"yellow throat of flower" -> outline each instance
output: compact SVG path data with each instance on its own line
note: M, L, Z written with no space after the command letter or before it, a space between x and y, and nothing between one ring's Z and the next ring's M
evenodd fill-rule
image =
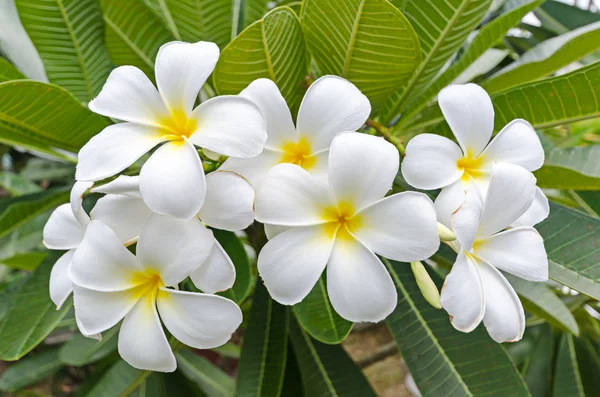
M484 160L483 156L475 156L468 150L467 155L458 160L456 164L458 169L464 172L462 178L465 182L470 178L476 178L483 173L482 167Z
M287 142L281 146L283 153L279 163L290 163L295 164L307 170L308 170L314 166L316 162L316 157L312 155L312 149L309 141L306 137L302 137L296 142Z
M171 111L171 116L160 120L160 125L164 127L163 136L172 141L179 141L183 142L183 138L189 138L194 133L197 128L197 120L188 117L185 111L181 110Z
M149 302L153 302L157 295L162 294L166 294L159 289L165 286L165 284L159 274L154 271L146 271L142 272L136 272L132 278L132 283L136 284L137 286L131 290L134 299L138 299L145 296Z
M324 209L322 217L326 222L324 225L324 231L328 238L333 238L334 236L339 239L352 239L350 233L354 231L361 226L362 222L360 215L356 213L354 206L350 202L340 201L337 206L328 207Z

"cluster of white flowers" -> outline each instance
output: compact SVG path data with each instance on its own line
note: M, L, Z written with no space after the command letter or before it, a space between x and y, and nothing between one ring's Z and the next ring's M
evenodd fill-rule
M207 227L231 231L242 231L255 220L263 223L269 240L258 255L258 271L272 297L282 304L293 305L305 298L327 267L327 289L333 308L348 321L381 321L395 309L398 294L388 271L377 255L404 262L425 260L439 249L438 221L453 230L458 240L450 244L460 253L442 291L442 302L457 330L470 331L483 319L493 338L499 341L517 340L524 330L523 310L513 290L495 267L535 281L547 279L547 263L542 240L530 226L547 216L548 204L529 171L540 168L544 153L533 129L524 121L513 121L483 150L493 131L493 109L488 95L475 85L449 87L440 94L440 105L463 150L443 137L425 134L410 141L402 168L406 180L419 189L445 188L434 204L424 193L406 192L386 196L401 166L398 150L384 139L357 132L371 113L369 101L353 84L336 76L323 76L310 86L300 106L295 125L285 100L272 80L256 79L240 95L213 97L194 108L198 94L217 62L219 51L214 43L170 43L161 47L156 60L156 88L139 68L124 66L113 70L99 96L88 105L92 111L119 121L95 136L81 149L70 203L56 208L43 231L46 247L68 251L55 263L50 280L50 296L59 308L73 292L76 318L81 333L93 338L122 321L118 345L121 356L135 368L172 372L177 365L160 321L173 337L194 348L213 348L226 342L243 320L238 305L213 293L231 288L236 278L233 263ZM136 176L123 176L98 186L94 183L121 173L157 145ZM197 146L209 157L228 156L219 169L205 176ZM81 204L87 190L103 194L88 215ZM179 291L177 286L188 277L202 293ZM136 243L135 255L126 247Z

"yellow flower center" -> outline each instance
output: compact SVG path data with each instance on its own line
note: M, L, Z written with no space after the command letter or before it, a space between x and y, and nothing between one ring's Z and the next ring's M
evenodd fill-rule
M153 302L158 294L161 294L160 288L164 287L165 285L160 276L156 271L147 270L143 272L137 272L133 275L132 279L132 283L136 284L137 286L131 290L132 294L139 299L139 297L146 296ZM164 292L161 293L165 294Z
M354 206L348 202L342 201L336 206L329 207L324 209L322 217L326 222L324 225L324 232L328 238L333 238L334 236L339 239L352 239L351 233L361 226L362 222L360 215L356 214Z
M474 178L479 176L484 172L481 169L484 161L483 156L474 157L470 151L468 151L466 156L463 157L457 161L457 169L464 171L463 176L461 177L464 181L468 181L469 177Z
M162 135L172 141L179 141L183 142L183 137L188 138L197 130L197 120L190 118L188 118L186 112L182 110L171 111L171 117L166 117L159 122L164 128Z
M311 145L306 137L302 137L296 142L287 142L280 147L284 152L280 160L280 163L290 163L295 164L307 170L311 168L315 165L317 160L316 157L312 155Z

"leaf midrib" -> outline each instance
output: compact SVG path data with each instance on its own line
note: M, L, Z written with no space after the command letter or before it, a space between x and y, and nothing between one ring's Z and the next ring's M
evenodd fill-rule
M350 39L346 53L345 61L344 62L343 73L342 77L347 77L349 71L350 63L352 56L355 42L358 30L360 19L362 18L362 14L365 3L365 0L362 0L357 11L352 30Z
M131 48L146 65L152 70L154 70L154 65L153 63L140 48L138 48L116 24L108 17L108 13L106 11L103 18L105 22L123 41L127 45Z
M331 379L330 379L324 366L310 339L300 325L298 328L306 343L308 348L310 351L319 370L322 375L325 382L330 392L333 397L339 397L339 396L335 388Z

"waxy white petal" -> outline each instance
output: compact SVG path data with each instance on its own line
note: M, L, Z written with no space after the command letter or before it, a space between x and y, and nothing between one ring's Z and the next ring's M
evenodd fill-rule
M450 316L450 321L455 328L463 332L470 332L476 328L483 318L485 310L485 306L487 298L484 298L484 291L478 265L472 257L466 255L463 249L458 254L451 271L446 278L441 291L441 303L443 308L447 311Z
M83 195L89 188L93 186L93 182L76 181L71 191L70 196L70 203L73 214L80 224L85 226L89 223L90 219L89 215L85 211L82 204L83 202Z
M369 116L371 108L368 98L361 93L359 89L350 82L340 77L328 75L320 78L313 83L307 91L300 106L297 119L297 129L300 134L308 137L315 152L329 147L332 140L338 133L345 131L355 131L363 125Z
M130 123L112 124L93 137L83 146L78 155L78 162L76 170L76 180L95 181L112 176L124 170L164 139L157 128Z
M223 95L209 99L198 106L193 112L191 117L197 120L197 129L190 137L190 141L196 145L227 156L242 158L250 158L259 155L262 151L267 138L265 119L259 107L249 99L239 96L227 96Z
M477 188L471 188L465 191L464 200L459 209L455 211L451 217L452 230L454 231L456 238L465 251L470 251L473 244L476 238L480 224L484 204L480 193Z
M333 236L328 236L323 225L293 228L278 235L269 241L260 252L258 259L258 270L270 295L278 302L287 305L293 305L303 300L314 286L321 275L326 265L333 247Z
M534 129L527 121L520 119L515 119L505 126L496 136L482 153L482 157L487 164L505 162L521 166L529 171L534 171L538 169L543 165L544 159L544 151L541 142Z
M440 242L437 232L437 220L434 206L430 199L422 193L410 192L405 192L392 195L376 202L362 210L359 214L360 220L359 225L353 232L356 237L377 254L398 261L408 262L426 259L432 255L438 250Z
M466 183L460 180L444 188L438 195L434 202L438 221L450 229L452 229L452 224L451 217L460 207L464 203L466 192L471 184L471 182Z
M264 224L264 228L265 234L268 240L270 240L279 234L280 234L290 229L290 227L277 225L268 224Z
M232 287L235 281L236 271L233 263L228 255L217 240L215 239L211 253L206 261L196 270L190 274L190 277L196 287L206 293L213 294L217 292L226 290Z
M140 172L140 189L142 197L150 209L159 214L166 214L182 220L188 220L195 216L202 206L205 198L206 189L204 172L201 161L193 145L185 140L176 142L168 142L156 150L145 163Z
M137 257L141 266L146 270L157 272L166 286L175 286L201 265L209 256L213 247L214 237L211 231L204 227L197 217L187 221L182 221L166 216L154 215L147 221L142 230L137 245Z
M254 204L255 194L254 190L248 181L242 177L232 172L222 171L218 171L210 173L206 177L206 187L207 191L205 201L198 215L205 224L218 229L233 231L237 231L242 230L249 226L254 220Z
M199 92L213 70L219 57L219 49L217 45L211 42L205 42L189 43L173 41L161 46L156 57L155 73L158 90L166 106L171 112L182 111L187 115L191 112Z
M332 306L339 315L347 320L355 322L379 322L386 318L394 309L397 303L397 293L393 282L386 268L376 255L359 241L345 232L339 232L327 266L327 290ZM347 234L340 238L340 233Z
M147 206L142 199L123 195L114 195L110 194L103 197L98 200L91 212L91 219L98 220L110 227L122 243L128 243L132 242L138 237L143 226L153 213Z
M260 186L269 170L281 162L283 156L282 152L272 150L265 148L263 152L257 156L252 158L244 159L230 157L222 164L219 170L226 171L232 171L246 178L252 185L256 189Z
M329 182L333 193L338 202L347 202L353 205L354 209L358 211L380 199L392 188L392 184L399 168L399 154L396 148L382 138L358 133L345 133L337 136L332 142L329 155Z
M97 193L112 194L119 195L123 195L133 197L142 198L139 189L139 176L133 176L121 175L114 180L108 183L98 186L92 188L91 191Z
M536 186L534 199L531 205L527 210L521 217L511 224L512 227L529 226L533 226L541 222L546 219L549 215L550 211L549 203L548 199L540 188Z
M72 283L68 276L68 271L75 250L69 250L58 259L51 271L49 283L49 290L50 298L57 307L57 310L59 310L73 290Z
M226 343L242 322L242 313L240 309L233 301L219 296L166 289L162 288L159 293L157 303L160 315L165 325L174 337L189 346L200 349L208 349L217 347Z
M492 135L494 124L494 109L490 97L484 89L475 84L467 84L465 85L452 85L445 88L439 93L438 98L439 105L445 118L457 139L465 155L469 154L473 157L478 156L488 143Z
M452 184L459 180L463 174L463 170L458 168L457 163L463 156L460 147L450 140L442 136L431 134L420 134L410 140L406 148L406 155L402 162L402 174L405 180L411 185L419 189L438 189Z
M85 227L79 223L73 214L70 204L63 204L56 208L51 215L44 227L43 232L43 241L45 246L50 249L56 249L60 250L77 248L80 244L84 236L85 231Z

